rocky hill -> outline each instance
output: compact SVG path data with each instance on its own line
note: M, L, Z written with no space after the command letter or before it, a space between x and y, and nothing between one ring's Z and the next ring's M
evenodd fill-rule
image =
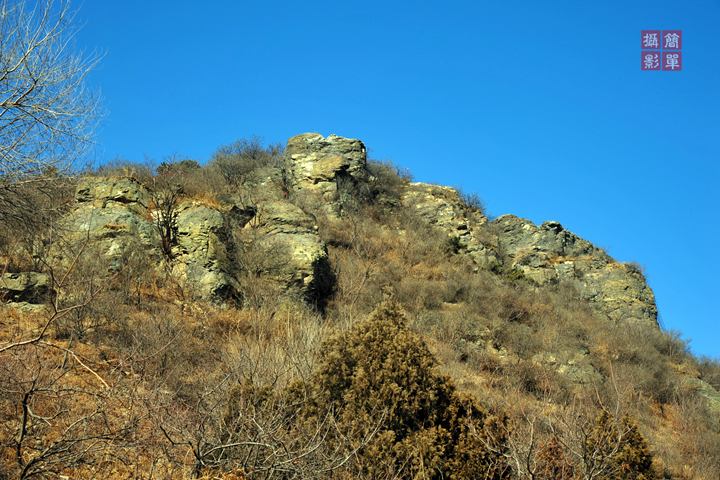
M165 401L201 423L209 412L192 411L185 401L196 397L186 389L212 388L195 377L202 363L214 379L220 373L268 381L264 368L246 368L260 359L261 336L279 343L295 341L292 361L304 364L301 376L309 379L314 357L331 330L347 330L385 298L402 303L407 319L462 390L478 397L489 409L510 414L509 443L500 449L509 464L503 474L529 479L542 462L538 443L560 441L569 450L574 431L563 412L579 399L602 411L612 401L616 416L632 407L649 444L655 474L671 478L702 478L720 471L717 452L697 453L720 444L720 395L717 390L717 361L693 358L678 336L661 330L653 291L636 265L614 261L604 250L566 230L558 220L537 224L509 214L489 221L481 205L452 187L412 182L391 164L369 160L361 140L307 133L289 139L282 155L264 151L248 156L242 150L229 162L218 154L206 168L191 162L167 164L146 176L132 170L88 173L77 181L75 193L54 223L53 246L34 270L22 270L22 257L37 255L16 245L4 245L6 263L0 279L0 293L8 312L28 311L57 328L53 334L68 353L74 341L99 348L95 354L129 365L183 348L214 359L211 365L175 352L175 366L184 365L182 378L155 364L143 374L163 379ZM176 425L184 434L160 433L177 448L188 448L210 465L226 465L217 458L203 457L192 441L177 440L190 431ZM146 331L153 321L162 334L153 345L131 332ZM235 345L201 354L210 338ZM691 432L705 431L702 440L669 441L674 436ZM703 418L682 434L680 424L693 414ZM273 386L291 382L289 370L275 376ZM6 334L7 343L23 344L22 333ZM181 465L179 453L166 454L167 465ZM99 377L112 375L98 363L93 371ZM208 473L196 465L188 470L197 475ZM31 244L52 245L46 236ZM298 326L276 324L278 317ZM578 475L582 466L568 459ZM214 386L228 396L232 388ZM151 408L139 425L153 417ZM8 449L15 437L4 436ZM117 385L136 377L129 373ZM507 400L509 391L519 400Z
M172 206L173 241L170 266L173 275L193 297L219 303L239 299L243 295L234 274L238 268L233 257L237 242L252 242L257 255L273 257L273 265L260 265L258 273L274 280L311 302L321 300L331 293L333 280L327 247L319 235L315 215L305 212L285 198L281 188L304 201L322 199L319 207L332 217L340 217L345 196L351 196L374 179L367 167L366 148L362 142L332 135L327 139L315 133L299 135L289 139L282 165L283 187L273 183L272 174L256 184L264 191L257 199L243 193L219 195L214 201L187 199ZM644 322L657 327L657 309L652 291L635 265L617 262L602 250L565 229L556 221L547 221L538 227L528 220L505 214L489 224L486 215L466 209L454 188L420 183L408 183L401 195L402 206L416 213L424 222L445 232L450 239L457 239L458 254L469 256L478 268L515 270L540 286L558 283L560 279L570 281L577 289L579 298L589 301L595 311L614 322ZM156 227L161 213L153 203L150 189L132 177L87 177L80 180L75 197L76 208L61 220L61 227L71 233L70 242L80 243L87 237L89 246L107 258L115 270L122 265L120 258L132 245L138 247L157 262L164 262L161 234ZM33 292L47 284L29 272L20 280L17 274L7 274L2 285L15 300L41 298Z

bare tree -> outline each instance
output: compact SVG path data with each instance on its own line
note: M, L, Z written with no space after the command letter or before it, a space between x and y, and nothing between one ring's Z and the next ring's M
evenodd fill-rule
M62 1L56 6L52 0L35 3L22 0L1 0L0 8L0 177L13 180L40 174L53 167L63 172L85 155L93 144L92 140L101 113L99 93L86 88L85 81L88 72L96 66L102 56L96 52L87 57L74 51L73 41L76 30L74 22L75 12L70 10L68 1Z
M74 165L87 156L94 144L94 135L102 113L100 93L85 86L87 74L98 64L103 55L97 51L87 55L75 50L73 41L77 28L75 14L67 0L29 2L25 0L0 0L0 220L9 228L38 223L38 217L44 225L46 218L36 205L38 198L47 197L60 176L71 171Z

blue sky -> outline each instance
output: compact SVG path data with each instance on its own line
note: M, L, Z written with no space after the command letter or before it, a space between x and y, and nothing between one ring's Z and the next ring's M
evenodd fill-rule
M314 131L362 139L375 159L390 159L411 170L416 180L477 190L495 216L509 213L535 221L557 220L574 233L608 250L615 259L643 264L666 328L681 330L696 353L720 358L720 329L717 303L720 298L720 250L713 245L720 235L720 1L621 1L383 2L165 1L91 1L84 3L78 16L85 25L77 36L78 48L107 50L102 66L88 77L93 86L101 88L109 112L98 138L105 160L120 156L141 162L145 154L158 159L175 152L206 161L218 146L254 134L285 143L292 135ZM683 72L641 72L641 30L683 30Z

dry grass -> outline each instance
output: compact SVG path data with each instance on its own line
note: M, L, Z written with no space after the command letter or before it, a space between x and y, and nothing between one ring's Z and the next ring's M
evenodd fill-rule
M391 296L403 304L414 331L423 337L445 372L453 377L460 390L476 396L490 411L509 414L518 443L528 439L529 411L540 415L538 445L549 441L548 423L581 399L594 411L617 400L620 390L654 451L656 469L667 478L690 480L720 477L720 421L710 415L703 401L683 379L700 376L718 389L720 370L717 360L694 358L678 335L637 326L613 325L596 316L568 282L541 289L523 280L511 283L503 276L484 271L475 272L468 258L448 252L446 234L429 227L411 213L373 204L359 205L356 212L334 220L324 215L320 200L298 196L292 199L305 211L317 215L320 236L326 242L338 282L323 315L284 294L276 282L253 274L237 274L245 295L244 309L222 309L190 300L179 284L141 259L87 307L57 322L46 342L0 354L0 364L6 373L0 383L2 425L0 439L7 468L14 468L12 441L19 417L17 387L31 384L33 374L62 388L82 389L87 401L79 408L68 408L63 421L82 417L101 406L112 419L108 435L131 424L132 432L107 439L103 451L88 451L89 464L72 466L56 473L76 477L132 478L137 471L150 478L187 478L200 472L206 478L241 479L245 474L214 469L198 471L193 462L197 438L218 441L207 426L223 419L229 390L246 378L279 392L295 378L309 378L325 337L348 328L367 315L382 299ZM48 318L48 312L31 313L5 308L0 311L0 346L36 335ZM219 211L209 171L192 178L184 198ZM78 293L84 280L107 269L92 258L68 278ZM579 384L562 372L582 365L591 380ZM59 438L59 426L49 426L32 438L41 442ZM397 196L405 183L391 179L379 194ZM591 258L551 257L550 264L587 261ZM626 270L639 267L615 262L606 268ZM50 399L38 400L38 412L50 408ZM13 378L21 380L14 386L2 382Z

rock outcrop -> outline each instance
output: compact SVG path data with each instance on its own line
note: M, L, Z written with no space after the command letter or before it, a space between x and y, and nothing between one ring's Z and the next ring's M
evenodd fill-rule
M330 293L333 281L326 247L317 234L314 218L288 202L262 199L249 203L245 195L233 194L219 195L216 202L201 200L184 200L174 208L174 237L171 247L172 258L168 260L163 254L161 236L154 222L160 213L155 210L148 188L130 178L89 177L81 180L76 193L77 208L63 219L62 228L67 234L67 244L83 245L87 239L87 247L109 261L109 273L122 269L128 253L141 251L161 271L167 265L176 281L191 297L220 302L243 297L237 275L249 272L276 280L311 303ZM71 261L73 252L66 252L58 261Z
M713 386L698 378L689 377L684 379L685 388L687 388L692 391L693 390L703 398L704 398L708 412L720 421L720 393Z
M219 301L241 296L239 274L246 272L274 279L311 302L330 294L333 282L327 249L317 234L316 220L307 208L301 209L284 199L288 194L314 197L330 216L340 215L345 195L355 195L377 179L368 168L365 145L359 140L332 135L326 138L317 133L306 133L288 139L281 170L268 167L248 189L233 194L219 195L214 201L187 200L175 206L173 221L174 235L168 260L167 248L155 223L159 215L148 188L130 177L91 177L80 180L76 193L77 207L60 222L68 244L87 245L108 261L109 272L122 270L128 251L141 253L161 270L168 266L179 283L197 298ZM489 223L482 211L465 204L454 188L413 182L404 188L400 204L394 203L392 208L409 208L423 221L444 231L457 251L471 258L478 269L520 272L541 286L567 280L574 284L580 298L587 300L598 313L615 322L646 322L657 326L657 312L652 291L639 270L633 265L616 262L603 251L552 221L538 225L508 214ZM4 286L5 295L37 298L43 288L39 280L37 289ZM72 260L73 252L67 251L61 261ZM6 284L20 280L2 277Z
M80 180L76 193L77 208L62 220L60 227L61 232L66 232L68 244L82 245L88 239L88 247L110 259L110 269L116 271L122 268L122 259L126 251L141 249L154 261L159 262L163 259L160 246L160 236L153 224L149 209L150 195L147 189L139 182L131 178L88 177ZM68 260L62 256L58 260Z
M34 303L38 303L46 301L50 292L50 279L48 275L40 273L28 272L20 273L5 273L0 276L0 300L7 302L19 303L21 302Z
M657 326L657 310L653 293L641 272L632 264L618 263L601 249L563 228L559 222L549 220L538 226L527 220L511 215L505 215L493 221L491 225L498 238L499 253L505 265L521 271L527 277L542 285L555 283L562 279L573 283L582 299L588 300L595 311L615 322L647 322Z
M234 269L228 254L228 240L232 234L229 230L227 221L221 212L208 206L204 202L186 201L178 205L176 223L176 244L172 247L173 259L171 263L173 274L185 288L189 289L193 297L220 301L239 297L239 284L231 273Z
M347 186L348 193L353 190L353 185L368 181L367 154L365 145L359 140L330 135L326 138L317 133L307 133L292 137L288 140L283 163L283 173L288 191L305 195L315 195L323 199L330 213L337 213L337 200L342 193L343 185Z
M487 217L481 213L463 207L456 189L449 187L419 183L411 183L406 190L402 199L403 206L411 209L422 219L430 225L440 228L447 233L449 237L456 237L464 252L472 257L475 264L482 268L490 269L501 262L492 245L492 234L487 230L488 221Z
M565 229L559 222L549 221L537 226L528 220L511 215L503 215L489 224L485 215L464 206L454 188L420 183L411 183L403 195L403 206L411 209L424 221L445 231L449 237L455 237L462 253L470 256L479 268L492 269L497 266L518 271L541 286L564 280L574 283L581 299L588 300L595 311L615 322L647 322L657 327L657 309L652 291L641 272L632 264L618 263L601 249Z
M334 281L326 247L317 234L315 219L290 202L269 201L258 205L257 213L245 226L237 237L243 244L242 250L246 257L243 261L254 264L247 269L277 280L301 293L308 301L316 301L322 299L330 293Z

